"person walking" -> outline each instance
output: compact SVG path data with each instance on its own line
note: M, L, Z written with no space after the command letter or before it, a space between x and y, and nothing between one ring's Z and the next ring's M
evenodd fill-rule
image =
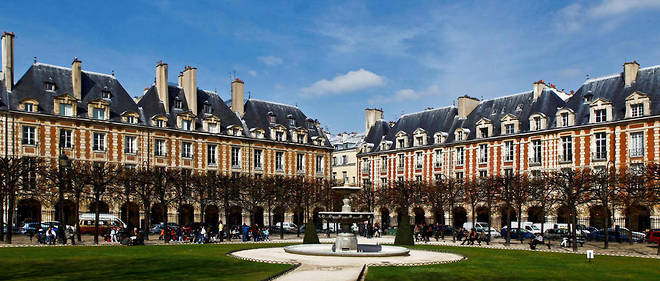
M242 240L243 242L247 242L248 240L249 227L244 223L242 227Z
M220 242L224 242L224 225L222 220L220 220L218 224L218 232L219 240Z

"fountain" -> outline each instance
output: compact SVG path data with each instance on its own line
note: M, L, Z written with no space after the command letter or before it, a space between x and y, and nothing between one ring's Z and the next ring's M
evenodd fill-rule
M371 212L352 212L350 203L351 203L350 195L360 191L362 187L354 187L346 185L342 186L331 187L332 191L344 195L342 210L339 212L319 212L319 218L332 223L340 223L342 231L338 234L334 244L307 244L288 246L283 248L287 253L324 256L356 256L373 257L396 256L409 255L409 250L403 247L363 244L358 244L356 236L351 229L353 223L363 222L370 219L375 215Z

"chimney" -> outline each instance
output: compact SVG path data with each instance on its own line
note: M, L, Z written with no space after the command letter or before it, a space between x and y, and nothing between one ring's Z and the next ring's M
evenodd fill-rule
M82 98L82 92L81 71L81 65L82 63L77 57L73 59L72 66L72 75L71 73L72 81L73 95L76 99L81 100Z
M198 112L197 111L197 72L196 68L188 66L184 71L182 78L184 94L187 102L188 108L195 116Z
M2 67L3 79L5 84L5 88L9 91L13 90L14 60L14 38L15 36L13 32L4 32L1 38L2 50Z
M183 72L180 72L178 76L178 86L181 88L185 87L183 85Z
M624 77L625 87L630 86L635 82L638 71L640 67L640 65L635 61L631 62L628 62L624 63Z
M232 100L231 105L231 107L232 111L236 112L241 118L244 114L244 82L237 78L231 83Z
M545 88L547 88L547 85L542 81L544 80L540 80L538 81L533 83L533 97L535 101L542 93Z
M365 119L366 123L365 130L365 134L368 133L371 127L374 126L377 120L383 119L383 110L381 109L373 108L367 108L365 109L366 117Z
M160 60L156 68L156 81L155 85L159 98L163 105L166 113L169 113L169 109L168 84L168 65Z
M467 118L468 115L477 107L479 103L479 99L465 95L463 96L458 98L458 117L462 119Z

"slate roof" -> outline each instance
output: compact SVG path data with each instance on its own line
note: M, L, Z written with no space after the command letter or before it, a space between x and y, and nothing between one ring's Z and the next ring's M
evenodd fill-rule
M260 128L265 131L266 136L270 136L270 130L272 126L281 125L287 128L287 140L292 140L291 135L292 129L301 128L307 129L308 139L307 137L308 144L313 144L312 138L320 136L324 138L324 146L328 147L332 147L326 135L315 124L315 120L309 118L297 107L290 105L253 99L248 99L245 103L244 109L245 111L243 119L248 129ZM270 124L268 117L271 113L275 115L276 123ZM291 117L295 122L294 127L288 123Z
M34 63L15 85L10 97L10 105L11 109L18 109L20 102L26 99L33 99L39 102L37 110L42 113L54 114L53 107L53 98L66 93L67 94L73 95L73 90L71 77L72 71L68 68L40 63ZM102 98L102 91L110 91L111 95L110 101L110 111L109 120L121 122L121 114L127 111L138 112L137 106L133 100L123 87L114 76L110 75L86 71L83 70L81 74L81 99L78 103L77 110L78 117L87 117L87 104L92 101ZM55 83L55 91L48 90L44 87L46 82Z

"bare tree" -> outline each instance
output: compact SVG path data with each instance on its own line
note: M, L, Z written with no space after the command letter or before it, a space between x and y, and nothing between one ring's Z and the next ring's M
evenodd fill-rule
M499 180L500 176L489 176L491 177L481 179L479 186L479 194L482 199L486 204L488 212L488 241L492 240L491 239L492 217L492 211L493 205L497 202L500 190Z
M511 192L513 203L516 208L517 218L517 226L518 236L522 245L523 242L523 237L521 232L522 214L522 208L524 204L528 202L530 193L530 178L525 174L523 175L519 175L517 180L515 180L512 186Z
M150 214L152 202L155 196L155 191L152 179L152 175L150 170L143 168L139 168L135 171L134 178L135 182L136 180L135 189L135 193L140 200L144 214L144 224L142 227L145 239L149 240L149 236L148 238L151 217Z
M577 251L577 236L576 232L577 218L578 213L576 208L580 205L588 203L591 199L591 195L593 180L593 174L591 170L587 168L583 169L565 170L552 173L550 179L551 186L555 193L557 201L558 202L562 203L570 209L571 227L571 235L573 251Z
M616 174L616 170L613 166L610 170L604 169L594 175L594 180L593 189L591 193L592 201L600 203L604 215L603 218L603 225L606 230L610 227L610 217L607 212L611 209L614 209L614 198L618 192L618 185L616 182L618 178ZM604 232L604 248L607 249L609 242L609 231L605 231Z
M76 160L71 162L71 167L68 171L70 178L70 191L74 197L76 208L76 218L80 217L80 204L82 199L90 192L89 188L90 182L90 172L91 170L89 162ZM81 243L80 223L80 219L76 219L75 224L77 239Z
M548 214L550 210L549 209L553 206L555 202L555 198L554 194L553 189L549 187L550 178L548 173L544 172L539 176L532 178L529 184L530 186L530 197L532 201L536 202L537 206L541 209L541 233L543 234L545 230L544 228L546 220L546 214Z
M174 192L174 183L179 180L180 175L179 170L171 169L167 169L160 167L154 167L149 170L154 196L158 203L161 204L162 208L164 239L165 243L169 243L170 236L168 222L168 208L171 202L176 199Z
M101 197L108 189L108 187L117 183L117 178L121 169L115 165L102 162L95 162L92 166L90 173L90 182L95 208L94 243L98 245L99 239L99 226L100 212L99 205Z
M504 176L499 178L498 177L500 189L499 197L506 211L507 217L505 221L506 222L502 222L502 228L507 227L507 230L505 238L505 246L509 246L511 239L511 212L513 201L513 187L520 178L518 174L514 175L508 174Z
M453 219L454 215L454 207L457 203L462 201L464 197L464 190L461 186L461 180L453 178L445 178L437 182L440 192L446 194L446 201L449 205L449 212L450 224ZM456 242L456 236L455 229L456 228L452 227L452 231L453 241Z
M21 189L24 185L28 185L28 179L30 176L30 172L36 169L37 161L39 160L28 157L22 157L18 158L14 157L2 157L0 160L0 172L3 176L0 176L0 184L7 201L7 214L8 220L6 224L7 226L6 243L11 245L14 224L13 221L16 198ZM3 226L2 221L0 221L0 227Z
M647 183L647 176L640 170L633 170L629 169L620 172L617 181L619 185L618 190L619 191L616 196L617 200L623 207L628 218L632 215L630 213L633 206L650 202L654 192ZM632 246L633 242L632 226L628 225L628 228L631 230L629 242Z
M472 227L474 228L475 224L475 220L476 206L479 204L481 197L479 193L480 184L479 179L466 179L463 185L465 197L465 202L470 206L471 210L471 217Z

